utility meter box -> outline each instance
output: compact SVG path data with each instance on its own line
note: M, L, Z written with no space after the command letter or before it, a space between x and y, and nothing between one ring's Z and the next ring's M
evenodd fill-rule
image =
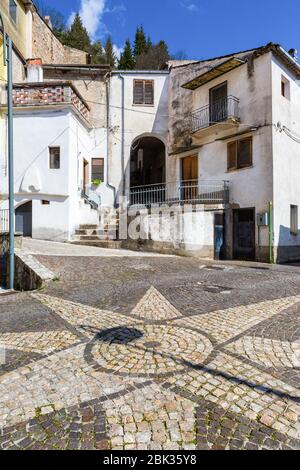
M266 212L257 215L257 225L260 226L269 226L269 216L268 212Z

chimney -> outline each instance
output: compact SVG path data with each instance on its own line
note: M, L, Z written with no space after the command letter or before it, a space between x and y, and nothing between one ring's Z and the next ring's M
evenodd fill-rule
M293 48L288 51L289 53L292 57L292 58L297 60L298 58L298 53L297 49Z
M51 30L53 30L53 26L52 24L51 17L49 16L45 16L44 19L45 22Z
M37 58L35 59L28 59L27 62L27 82L32 83L38 83L43 82L43 72L42 59Z

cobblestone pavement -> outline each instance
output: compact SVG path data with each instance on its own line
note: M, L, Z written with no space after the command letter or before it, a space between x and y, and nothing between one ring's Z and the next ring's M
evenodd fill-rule
M40 262L57 274L57 280L48 284L45 290L0 298L0 340L3 364L0 368L0 449L147 449L151 450L204 449L300 449L300 268L252 269L248 267L206 267L197 260L172 257L125 257L121 258L38 256Z

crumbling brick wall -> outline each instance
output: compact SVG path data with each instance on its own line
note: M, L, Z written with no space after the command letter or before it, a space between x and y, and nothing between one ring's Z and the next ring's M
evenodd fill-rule
M38 57L42 59L43 63L54 64L87 64L87 52L82 51L65 46L58 40L51 29L35 10L33 14L32 41L33 41L32 48L34 57Z

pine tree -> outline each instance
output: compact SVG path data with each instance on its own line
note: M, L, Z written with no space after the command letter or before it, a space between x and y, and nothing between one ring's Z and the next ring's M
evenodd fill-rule
M151 40L150 36L148 36L147 41L146 48L147 52L149 52L153 46L152 40Z
M135 58L147 52L147 43L146 36L144 31L143 26L139 26L141 27L137 27L134 44L134 54Z
M122 70L134 70L135 68L135 61L133 55L131 44L129 39L127 39L125 45L123 53L121 55L119 62L119 69Z
M102 45L100 39L92 44L90 49L91 61L92 64L102 64L106 62L105 56Z
M110 35L107 39L105 46L105 60L106 64L108 64L113 68L117 67L116 66L116 56L114 52L113 47L112 41Z
M80 15L77 13L72 24L70 29L67 34L66 41L69 46L89 53L91 48L91 43L89 35L87 30L84 26L81 19Z

